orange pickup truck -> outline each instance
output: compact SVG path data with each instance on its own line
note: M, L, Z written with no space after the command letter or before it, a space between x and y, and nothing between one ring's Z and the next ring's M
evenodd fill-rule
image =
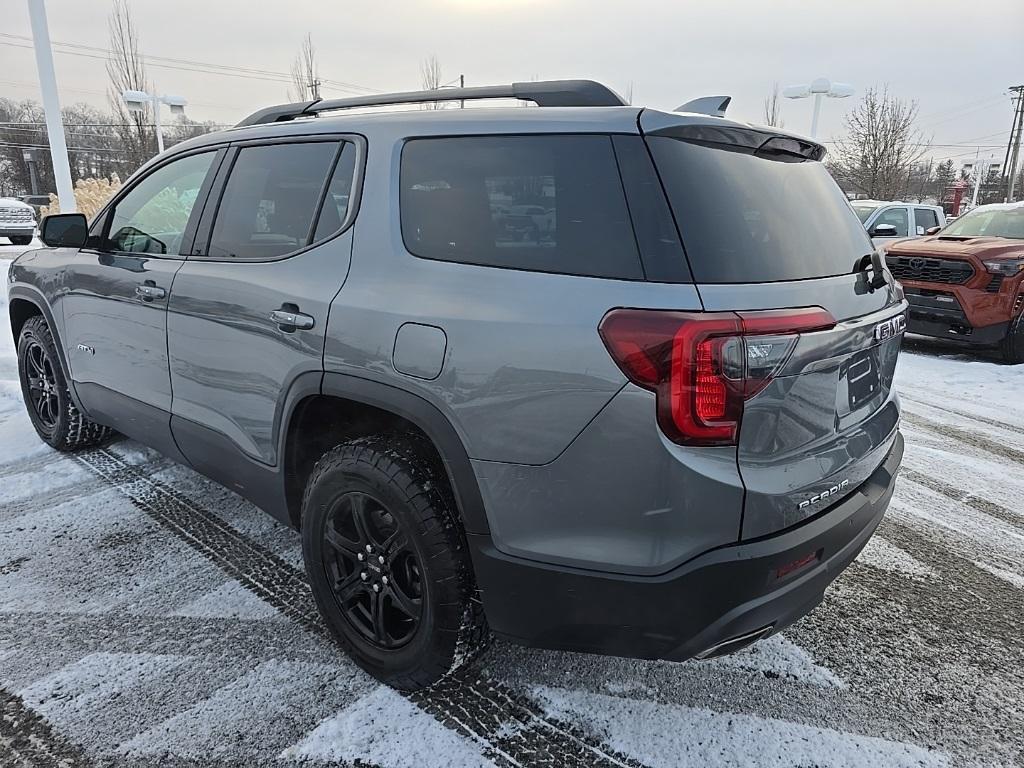
M908 332L958 340L974 345L999 348L1005 360L1011 363L1024 363L1024 209L1024 202L981 206L952 222L936 234L927 237L893 243L886 250L886 265L904 288L909 305Z

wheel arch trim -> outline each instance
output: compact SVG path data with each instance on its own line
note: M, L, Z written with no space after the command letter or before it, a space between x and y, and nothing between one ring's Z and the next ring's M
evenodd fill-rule
M451 422L438 408L422 397L401 388L352 375L328 372L323 377L321 392L322 396L343 398L387 411L408 421L417 427L431 440L444 465L466 532L474 534L490 534L482 495L465 446ZM282 433L287 434L294 411L294 405L289 414L288 425Z
M8 298L8 307L9 319L12 335L14 334L14 301L25 301L35 306L46 322L54 339L62 372L67 382L72 399L76 407L84 414L88 416L88 412L83 408L76 392L65 348L51 308L43 293L33 286L22 284L14 284L9 287ZM18 338L15 336L14 343L17 348Z

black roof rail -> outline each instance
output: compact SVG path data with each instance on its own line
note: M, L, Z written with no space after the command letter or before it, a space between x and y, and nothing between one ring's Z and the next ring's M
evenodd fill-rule
M236 125L246 126L286 121L305 116L312 116L325 111L351 108L446 101L512 98L534 102L541 107L578 107L627 106L626 102L616 93L600 83L589 80L524 81L507 85L439 89L391 93L345 98L293 103L268 107L253 113Z

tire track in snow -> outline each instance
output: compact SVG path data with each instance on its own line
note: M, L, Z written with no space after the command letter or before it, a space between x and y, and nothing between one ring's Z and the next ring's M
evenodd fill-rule
M224 572L300 626L334 643L314 605L305 574L272 552L242 535L209 510L103 448L72 455L74 459L126 497L132 504ZM603 768L607 766L637 768L639 764L617 754L597 742L544 717L540 710L500 683L472 670L457 674L409 698L444 725L483 746L487 754L499 764L511 766L547 764L561 768Z
M917 414L913 414L905 411L902 415L903 420L907 423L934 433L957 440L965 444L978 448L996 456L1024 465L1024 451L1007 446L986 438L967 430L933 421Z
M0 519L9 519L44 508L53 507L89 496L110 487L110 483L106 478L94 477L83 482L72 482L66 485L55 487L39 493L29 494L20 499L4 503L0 512ZM174 462L169 459L160 459L145 465L146 472L155 473L173 466ZM122 481L130 479L124 470L116 470Z
M25 472L42 470L48 465L67 459L65 455L55 452L51 454L45 454L33 456L27 459L18 460L4 464L0 464L0 479Z
M913 482L937 493L1024 531L1024 517L998 504L987 499L959 489L943 481L909 468L903 467L900 475Z
M1004 430L1017 433L1024 435L1024 428L1011 423L970 413L965 411L940 405L921 400L908 395L901 391L900 396L901 400L906 400L917 405L923 406L995 427Z
M53 730L40 715L26 706L20 697L0 688L0 764L6 768L85 768L91 764L79 748L67 741Z

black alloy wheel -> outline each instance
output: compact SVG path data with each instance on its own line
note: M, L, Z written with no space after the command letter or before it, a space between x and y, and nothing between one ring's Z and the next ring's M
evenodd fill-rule
M325 558L331 590L345 618L364 639L382 650L392 650L402 647L415 635L423 616L423 582L422 569L415 551L393 515L381 501L368 493L353 491L339 497L328 514L324 532L329 551Z
M302 500L301 521L304 560L313 596L330 632L357 664L379 680L403 691L421 690L473 661L486 647L490 637L473 573L461 520L441 460L427 439L409 434L386 433L349 438L324 454L312 469Z
M30 403L43 429L50 432L56 429L60 413L60 405L58 395L58 385L52 362L43 346L38 341L32 340L27 346L25 352L26 374L28 385Z

